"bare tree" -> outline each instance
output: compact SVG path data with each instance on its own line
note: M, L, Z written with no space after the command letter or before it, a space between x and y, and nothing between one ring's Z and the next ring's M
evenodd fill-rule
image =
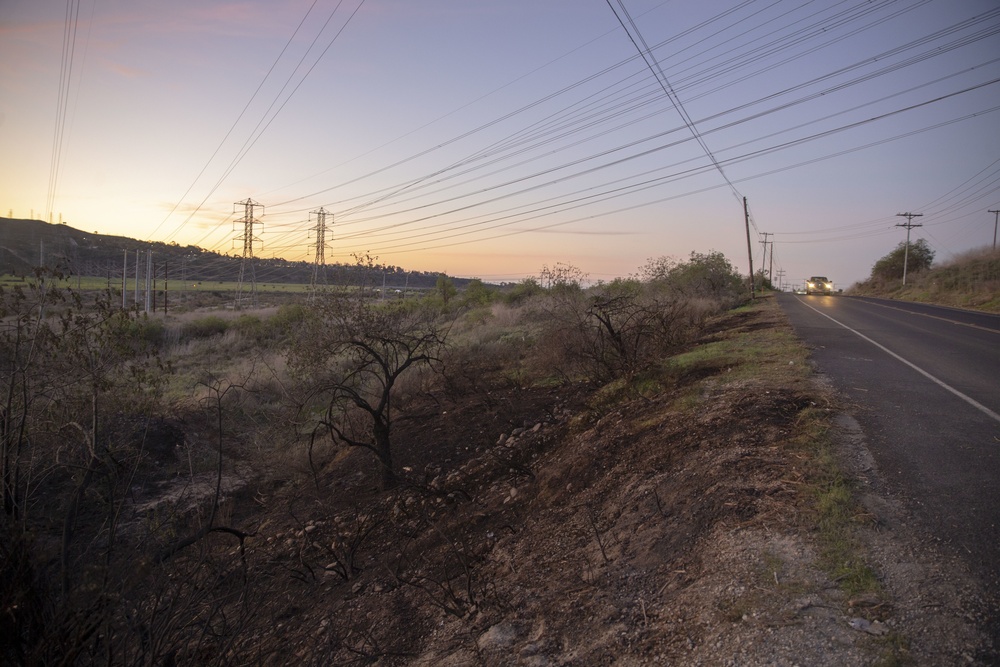
M436 323L435 316L404 301L381 303L366 301L362 292L346 289L326 294L326 299L317 305L315 318L304 328L290 355L291 367L310 380L314 405L318 401L324 408L312 437L324 435L339 443L370 450L375 455L380 471L382 489L389 489L396 485L397 479L393 464L391 440L395 389L401 376L412 368L436 363L446 338L446 329Z

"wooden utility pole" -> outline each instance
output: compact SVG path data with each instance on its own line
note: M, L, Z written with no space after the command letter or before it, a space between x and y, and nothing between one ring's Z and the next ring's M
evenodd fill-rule
M761 268L763 273L764 267L764 262L767 261L768 255L768 237L773 235L773 233L763 232L759 232L764 238L762 243L763 247L762 265ZM773 270L773 241L770 241L771 247L771 265ZM768 270L768 279L772 284L773 288L773 280L772 271Z
M126 301L127 289L127 274L128 254L128 250L124 249L124 254L122 280L122 308L124 311L127 307Z
M147 249L147 263L145 277L145 294L144 313L151 313L151 291L153 283L152 269L153 269L151 249Z
M993 247L994 251L996 249L997 237L997 229L998 221L1000 221L1000 210L989 210L989 212L995 214L995 222L993 242Z
M770 243L771 247L769 260L768 279L771 284L773 289L773 246L774 242L773 239Z
M138 307L139 301L139 267L140 251L137 247L136 251L135 268L135 289L134 304Z
M163 284L164 311L165 316L168 312L168 262L169 261L165 260L164 265L164 280Z
M750 233L750 228L748 208L747 198L743 197L744 212L746 229L750 275L750 282L751 300L755 299L754 275L752 253L752 245Z
M906 284L908 257L908 251L910 235L910 230L913 228L922 226L922 224L912 223L912 218L917 217L922 217L923 214L915 214L907 212L907 213L896 214L899 217L903 217L907 218L907 223L898 223L896 226L906 227L907 233L906 244L904 250L904 267L902 283L904 287Z

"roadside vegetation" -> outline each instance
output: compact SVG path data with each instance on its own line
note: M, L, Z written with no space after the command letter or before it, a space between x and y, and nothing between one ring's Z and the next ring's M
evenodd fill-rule
M847 293L851 294L914 301L994 312L1000 312L1000 250L985 247L965 253L944 264L934 265L934 252L922 238L910 245L907 260L906 284L903 286L903 273L905 242L876 262L868 279L851 287Z
M822 460L828 400L811 387L806 357L771 298L748 304L745 283L721 253L652 260L632 278L591 285L577 268L559 263L503 290L473 280L460 291L445 278L419 298L386 298L374 283L335 288L261 311L196 310L164 318L120 309L120 295L77 291L43 273L22 283L0 286L0 485L0 662L15 664L345 664L498 664L516 648L524 659L574 650L597 661L623 655L674 662L695 651L781 651L762 631L788 621L787 596L815 591L836 606L849 594L876 591L850 540L850 491ZM815 547L826 553L830 575L814 570L809 555ZM841 594L825 592L824 575L842 582ZM801 535L820 527L819 548Z

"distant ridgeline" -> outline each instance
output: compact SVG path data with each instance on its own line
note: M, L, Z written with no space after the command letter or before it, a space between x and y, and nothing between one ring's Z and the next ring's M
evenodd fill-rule
M72 275L108 278L113 281L120 280L127 259L126 275L135 275L137 256L144 276L147 263L147 250L152 252L152 264L160 280L165 276L171 281L198 282L229 282L239 280L242 257L224 255L192 246L141 241L124 237L88 233L63 224L51 224L41 221L0 217L0 275L28 276L32 274L36 267L42 266ZM393 266L378 267L374 275L365 277L368 268L342 264L327 264L324 268L325 278L320 281L330 285L371 284L385 284L393 286L405 285L411 288L434 288L440 273L409 271ZM314 267L310 262L254 257L253 269L257 283L311 284ZM463 287L467 280L457 278L452 280L457 287Z

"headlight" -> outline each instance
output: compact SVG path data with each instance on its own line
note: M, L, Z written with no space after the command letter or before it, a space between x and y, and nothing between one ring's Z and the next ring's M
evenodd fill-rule
M832 289L833 286L832 283L828 283L825 285L826 289Z

